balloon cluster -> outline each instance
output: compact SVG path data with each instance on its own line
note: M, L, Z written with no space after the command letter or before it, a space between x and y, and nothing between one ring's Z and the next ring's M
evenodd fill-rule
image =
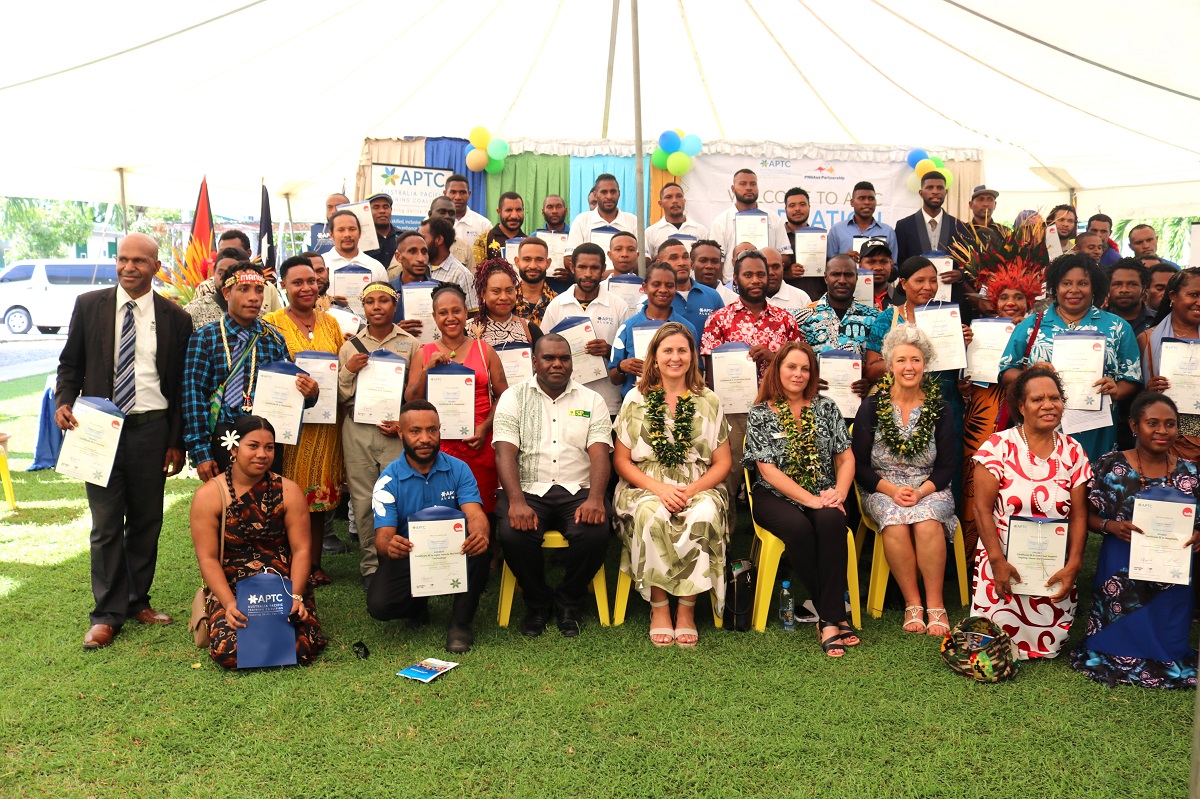
M504 162L509 153L509 143L505 140L492 137L490 133L485 127L475 126L469 133L469 141L471 145L466 154L466 167L473 172L485 171L490 174L500 173L504 167Z
M703 146L700 137L694 134L684 134L681 129L665 130L658 138L658 144L651 156L651 163L656 168L665 170L677 177L686 174L693 166L693 158L701 152Z
M953 176L950 170L946 167L943 159L929 156L926 150L916 147L907 154L907 164L914 169L907 179L907 187L911 192L916 193L920 190L922 177L933 170L943 174L947 190L953 184Z

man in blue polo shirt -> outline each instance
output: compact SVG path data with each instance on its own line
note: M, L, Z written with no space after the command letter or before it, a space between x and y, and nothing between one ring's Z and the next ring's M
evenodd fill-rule
M692 334L697 348L699 347L699 335L692 323L672 306L675 297L676 275L675 269L665 263L657 262L648 267L644 282L645 303L619 327L614 340L608 365L610 381L621 386L622 398L642 375L643 361L636 356L634 330L639 324L653 323L658 326L670 320L683 323Z
M676 274L675 295L672 305L675 311L687 319L696 331L703 331L705 322L711 313L724 307L724 301L716 290L691 281L691 259L684 243L674 238L668 238L659 247L656 254L656 260L673 268Z
M405 454L384 469L374 487L372 499L379 566L367 592L367 608L371 616L382 621L405 618L412 629L428 622L428 598L412 596L409 554L413 547L407 536L407 520L415 512L436 506L461 509L466 517L466 538L461 550L467 557L467 591L455 595L445 649L452 653L468 653L473 643L472 621L487 580L490 561L488 521L483 509L477 483L468 466L460 460L440 452L440 420L436 408L426 400L414 400L403 405L399 417L399 429Z

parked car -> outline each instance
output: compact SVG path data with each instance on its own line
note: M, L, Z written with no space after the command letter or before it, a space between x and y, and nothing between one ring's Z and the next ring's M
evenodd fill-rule
M117 285L115 261L100 262L62 259L41 259L15 262L0 273L0 313L10 332L17 334L27 334L35 325L42 333L52 334L69 325L76 298L81 294L106 286Z

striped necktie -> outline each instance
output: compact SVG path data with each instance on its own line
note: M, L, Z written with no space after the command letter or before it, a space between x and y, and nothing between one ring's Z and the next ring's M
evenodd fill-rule
M235 415L240 415L244 399L243 395L245 383L245 371L248 364L243 361L239 367L238 363L246 349L250 336L249 329L238 326L234 343L230 350L230 365L237 367L228 377L224 397L224 404L234 411Z
M120 410L127 414L131 412L136 402L134 371L136 336L134 321L134 301L127 301L125 305L125 314L122 324L116 364L116 371L114 387L114 402Z

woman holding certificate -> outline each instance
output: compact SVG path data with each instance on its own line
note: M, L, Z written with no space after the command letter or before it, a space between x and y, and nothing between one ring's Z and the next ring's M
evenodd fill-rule
M1030 315L1015 329L999 364L1001 383L1010 387L1024 369L1037 365L1055 369L1055 339L1068 332L1060 341L1080 337L1075 331L1096 331L1103 339L1097 353L1096 373L1102 373L1098 380L1085 380L1066 387L1065 401L1075 407L1082 394L1107 396L1108 411L1073 410L1064 414L1066 427L1087 453L1089 460L1095 460L1116 446L1115 402L1133 395L1143 380L1140 358L1132 328L1125 320L1095 306L1097 298L1101 303L1108 293L1108 275L1087 257L1071 253L1056 259L1046 270L1046 290L1054 303L1043 312ZM1088 421L1086 414L1105 413L1100 421Z
M1153 327L1143 332L1137 339L1142 356L1142 367L1148 391L1167 393L1183 405L1185 411L1178 414L1178 433L1172 446L1173 455L1193 461L1200 461L1200 393L1195 387L1200 371L1200 346L1195 343L1200 337L1200 269L1191 267L1176 272L1168 283ZM1169 339L1182 339L1186 341L1165 341ZM1166 375L1168 370L1175 381ZM1164 341L1167 345L1164 359Z
M695 341L687 325L668 321L657 330L649 345L638 385L625 396L615 427L614 467L619 479L614 499L618 533L623 543L620 569L632 578L634 588L651 604L650 640L657 646L693 647L698 641L694 615L697 594L711 590L716 613L723 613L725 588L724 574L728 536L725 521L729 498L723 484L732 466L727 423L717 396L706 387L699 371ZM671 595L679 597L676 618L672 624L668 599Z
M1200 497L1200 474L1195 463L1173 455L1178 416L1174 402L1162 393L1146 392L1136 397L1130 409L1130 424L1135 436L1134 450L1110 452L1101 458L1088 485L1089 528L1103 535L1087 627L1087 639L1071 653L1071 666L1093 679L1110 686L1126 684L1152 688L1195 688L1196 682L1197 651L1189 646L1192 592L1189 585L1130 578L1131 539L1144 533L1133 521L1135 496L1149 488L1170 487L1192 498ZM1200 540L1200 533L1194 533L1187 543L1195 548Z
M330 396L325 398L335 406L333 423L304 422L297 444L284 449L283 475L301 487L309 507L313 565L310 581L313 585L326 585L332 581L321 568L322 543L325 529L325 513L335 511L340 502L343 473L340 427L336 414L336 397ZM328 353L336 376L337 354L345 339L340 326L334 318L316 308L321 286L308 258L295 256L284 261L278 272L288 297L288 306L266 315L263 320L283 336L292 360L304 350Z
M210 657L225 669L237 668L237 632L246 628L248 619L236 606L237 582L269 568L292 581L291 619L295 617L297 663L309 665L328 644L316 619L313 592L306 585L313 544L309 529L308 506L300 488L293 482L270 471L275 444L273 427L264 418L250 415L239 417L227 439L231 455L230 468L223 474L204 483L195 494L190 513L191 533L202 577L207 587L205 607L210 633Z
M979 540L975 555L976 578L971 611L988 617L1007 632L1018 649L1019 660L1056 656L1067 638L1076 606L1076 577L1081 567L1087 528L1086 485L1092 470L1082 446L1070 436L1056 432L1064 413L1064 395L1061 380L1052 369L1036 365L1018 375L1009 388L1010 415L1019 425L992 435L976 452L975 492L974 501Z
M954 437L952 420L942 394L940 381L924 370L933 353L929 338L914 325L901 324L884 337L881 350L889 372L879 382L879 392L864 399L855 420L852 443L857 482L863 490L862 509L878 524L887 561L906 602L904 631L944 637L950 630L942 594L947 543L957 526L950 484L962 443ZM918 588L918 571L925 585L925 604Z
M427 399L441 409L443 426L441 451L466 462L477 479L484 511L489 514L495 510L498 481L491 431L496 399L507 389L507 380L499 356L490 344L468 335L466 299L463 290L455 284L443 283L431 293L434 322L441 334L441 339L423 346L414 365L405 400ZM473 372L472 384L474 429L467 435L457 438L446 435L447 420L451 411L459 409L463 401L440 396L427 396L427 379L430 369L444 364L458 364Z
M493 346L508 343L527 343L532 346L543 334L537 325L514 314L517 296L517 274L505 259L494 258L485 261L478 266L475 284L480 309L472 323L473 331L476 337Z
M846 562L847 554L845 501L854 480L854 458L842 413L833 400L816 394L820 377L818 360L806 341L784 343L766 370L755 403L748 415L743 463L756 469L753 491L754 521L784 541L792 568L812 595L819 618L818 633L822 649L831 657L842 657L847 647L859 644L858 635L846 621L844 596L847 588Z

